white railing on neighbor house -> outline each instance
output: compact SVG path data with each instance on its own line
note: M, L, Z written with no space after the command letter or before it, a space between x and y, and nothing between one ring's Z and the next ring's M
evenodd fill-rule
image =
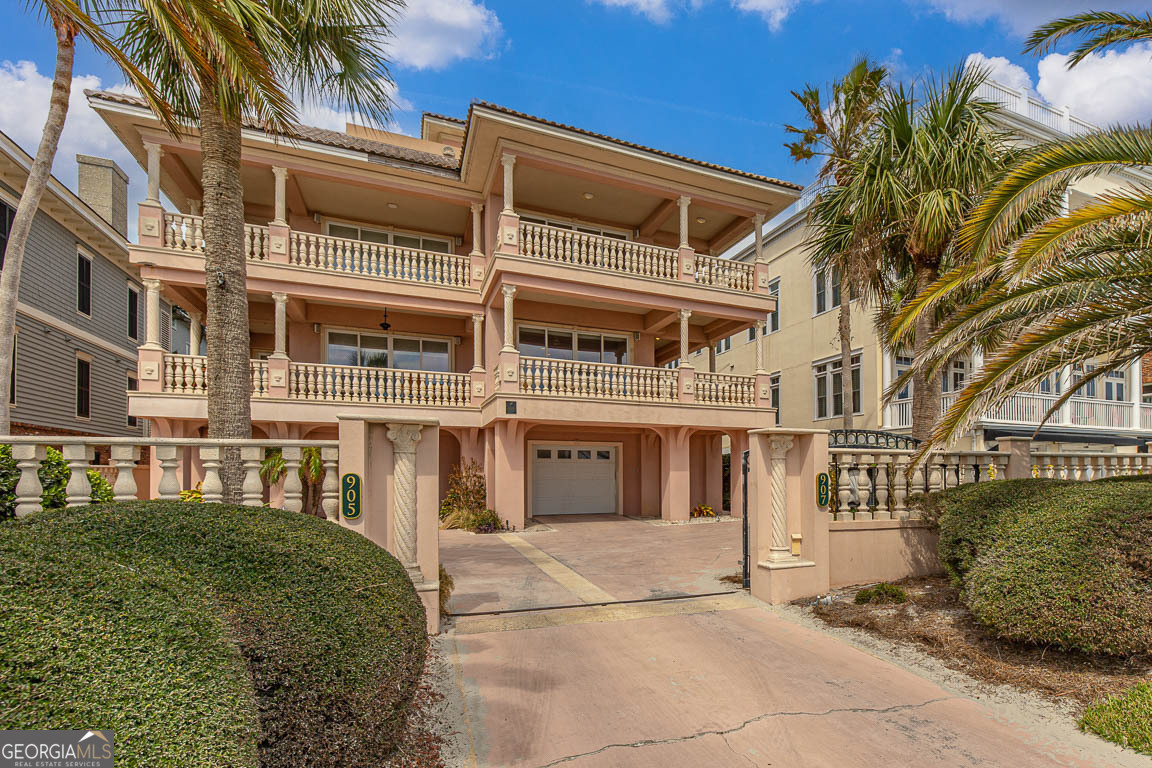
M282 508L291 511L303 510L302 485L298 470L304 448L318 448L324 469L321 508L328 520L336 520L339 504L339 482L338 477L339 445L338 441L242 440L36 436L14 436L3 438L10 445L20 475L15 488L17 518L40 510L43 490L38 471L49 445L60 446L69 472L65 490L67 507L90 504L91 486L86 470L93 469L111 483L115 501L133 501L151 496L150 488L138 486L136 471L148 467L141 463L142 447L154 452L160 471L155 498L177 501L182 488L180 467L194 452L203 470L201 489L205 502L221 502L223 489L220 476L220 466L227 450L238 450L244 474L242 485L242 505L262 506L267 489L258 472L268 449L281 449L286 472L279 492L283 494ZM92 466L96 446L110 446L110 464Z
M528 222L520 222L520 255L547 261L597 268L609 271L673 280L678 278L678 250Z
M719 373L698 372L695 375L695 397L697 403L722 406L755 406L755 376Z
M523 394L649 402L671 402L677 400L678 373L674 369L651 367L582 362L530 357L522 357L520 361L520 390Z
M1010 454L1006 451L957 451L934 454L910 471L914 451L902 450L855 448L831 448L829 469L834 491L829 510L830 517L838 521L889 519L915 519L919 513L908 501L912 494L936 491L971 483L1003 480L1009 477ZM1025 475L1055 479L1085 481L1117 476L1152 474L1152 454L1121 454L1033 452L1022 458Z
M289 366L288 383L288 398L326 402L341 402L440 407L465 407L470 405L470 378L468 374L449 372L437 372L291 362Z
M204 234L203 217L183 214L166 212L163 219L164 223L163 239L164 247L170 250L192 252L202 252L204 248ZM245 224L243 249L247 258L257 260L267 260L269 245L268 227L259 225Z
M755 291L755 268L753 264L698 253L695 257L695 275L697 283L715 287L725 288L747 292Z
M1072 397L1046 422L1046 426L1082 426L1115 429L1141 429L1152 430L1152 405L1140 405L1139 427L1134 413L1136 403ZM1059 396L1036 393L1016 393L1003 403L990 409L979 418L977 422L1031 426L1039 425ZM894 400L888 407L887 427L895 429L912 427L912 399ZM957 397L956 393L947 393L941 396L941 413L950 408Z
M1024 90L1019 90L991 80L985 82L977 89L977 94L984 99L998 103L1014 113L1021 115L1052 130L1070 134L1082 134L1097 130L1096 126L1072 115L1067 108L1060 109L1041 100Z
M456 287L470 287L469 259L465 256L295 231L291 231L289 238L289 263L309 268L397 280Z

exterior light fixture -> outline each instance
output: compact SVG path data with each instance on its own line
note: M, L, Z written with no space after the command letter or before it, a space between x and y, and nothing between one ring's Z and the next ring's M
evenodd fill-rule
M387 331L391 328L391 324L387 321L387 310L385 307L384 312L384 320L379 324L380 330Z
M394 202L388 202L386 206L390 209L396 209L398 208L398 204Z
M590 200L594 198L594 194L590 192L584 192L583 194L583 198L587 200Z
M706 219L703 217L697 217L695 220L697 224L702 224L706 223Z

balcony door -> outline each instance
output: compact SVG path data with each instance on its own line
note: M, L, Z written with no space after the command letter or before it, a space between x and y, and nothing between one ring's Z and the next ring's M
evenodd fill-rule
M572 329L544 327L521 326L518 330L518 348L522 357L532 357L595 363L605 363L623 365L629 364L629 339L624 336Z
M450 372L452 367L450 342L445 339L352 331L331 331L327 333L327 364L437 372Z

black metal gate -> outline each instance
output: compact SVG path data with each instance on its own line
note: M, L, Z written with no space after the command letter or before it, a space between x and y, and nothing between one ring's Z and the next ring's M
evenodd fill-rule
M741 466L742 500L743 557L742 555L743 585L744 590L750 588L749 530L748 517L748 485L749 463L749 450L742 451Z

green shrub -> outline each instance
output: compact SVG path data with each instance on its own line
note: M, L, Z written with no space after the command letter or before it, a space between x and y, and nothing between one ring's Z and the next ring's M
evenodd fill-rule
M486 511L486 486L482 467L473 460L468 460L454 467L449 477L446 494L440 505L440 516L442 528L475 530Z
M908 597L906 591L899 586L883 582L860 590L855 595L855 604L878 604L901 603L907 602Z
M1090 707L1083 714L1080 721L1080 727L1118 745L1152 756L1152 682L1135 685L1122 694Z
M441 563L439 567L438 579L439 591L439 608L441 616L446 616L450 615L449 606L451 595L454 588L454 580Z
M917 495L911 501L914 507L920 510L924 518L939 528L938 554L944 570L959 588L978 554L988 541L998 523L1034 510L1034 500L1060 481L1040 479L1017 480L974 483L928 494Z
M1128 656L1152 650L1152 551L1147 544L1152 538L1152 485L1146 482L1066 482L1046 480L1021 480L976 484L934 494L939 510L940 556L950 574L962 584L964 600L975 617L1001 638L1086 652Z
M60 508L66 506L66 493L65 488L69 478L70 472L60 450L48 446L46 453L46 457L41 463L38 475L42 485L42 506L47 509ZM15 517L15 489L19 479L19 470L12 454L11 444L2 444L0 448L0 520ZM94 470L89 469L86 473L91 486L90 500L94 502L102 502L111 501L113 497L112 487Z
M0 729L111 727L116 733L118 766L335 766L383 764L394 748L422 670L427 644L423 607L399 562L364 537L313 517L276 510L174 502L134 502L49 511L0 526Z

